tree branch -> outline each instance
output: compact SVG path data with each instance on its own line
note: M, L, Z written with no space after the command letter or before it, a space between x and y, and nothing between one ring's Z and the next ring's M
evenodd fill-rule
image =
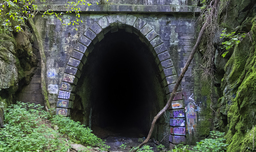
M196 42L188 59L185 66L184 67L179 77L171 94L171 96L168 101L164 107L154 118L152 122L150 130L147 137L139 146L139 148L141 147L148 142L151 136L156 122L159 118L170 106L178 88L189 66L192 60L200 42L201 42L202 36L206 28L212 17L217 6L217 4L219 0L212 0L211 5L214 1L214 6L211 6L212 8L210 16L209 15L206 21L200 31Z

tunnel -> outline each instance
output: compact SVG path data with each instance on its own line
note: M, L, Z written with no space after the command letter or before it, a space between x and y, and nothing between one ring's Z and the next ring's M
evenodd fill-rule
M155 62L155 58L150 50L149 46L141 41L141 37L135 34L129 33L124 30L119 29L118 32L110 33L112 32L107 33L102 40L94 45L94 48L88 57L85 65L83 66L82 73L75 91L76 97L75 106L77 110L73 110L73 115L74 119L79 119L92 127L92 129L96 135L105 134L101 132L110 132L116 135L139 137L145 137L149 130L153 118L160 109L165 100L165 92L161 84L160 72L158 66ZM77 105L80 101L81 105Z

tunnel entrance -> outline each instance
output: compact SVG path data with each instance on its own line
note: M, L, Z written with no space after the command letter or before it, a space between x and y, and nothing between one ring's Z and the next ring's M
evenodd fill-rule
M103 40L94 45L94 48L87 58L87 61L83 68L76 90L76 103L82 102L80 106L75 105L83 114L83 121L93 129L95 134L101 137L107 136L106 132L111 132L110 134L135 137L145 137L149 130L153 118L162 106L165 100L165 92L160 82L161 82L160 73L154 57L150 51L150 48L140 40L139 36L127 32L119 29L119 31L114 33L109 32L109 33L105 35ZM71 117L79 117L79 111Z

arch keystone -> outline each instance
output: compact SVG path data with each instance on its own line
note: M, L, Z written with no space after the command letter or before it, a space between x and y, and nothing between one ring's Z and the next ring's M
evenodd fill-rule
M98 22L99 25L104 29L109 26L109 24L108 20L105 16L101 18Z
M136 16L131 15L127 15L126 22L127 25L133 26L137 18Z

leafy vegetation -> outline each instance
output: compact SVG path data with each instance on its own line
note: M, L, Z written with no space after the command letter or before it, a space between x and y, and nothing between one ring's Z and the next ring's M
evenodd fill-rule
M43 110L43 106L18 102L17 104L11 106L6 109L5 122L5 128L0 129L0 151L8 152L19 151L57 151L61 152L66 151L70 148L71 141L74 142L84 144L88 146L99 146L102 150L106 150L108 148L101 139L92 134L90 129L84 126L77 122L72 121L68 118L54 115L55 116L51 116L51 114ZM50 118L50 121L46 120ZM61 134L62 132L65 136Z
M225 49L228 51L225 51L222 55L222 57L225 57L229 51L228 50L231 49L234 45L238 45L241 41L241 39L245 37L246 35L245 33L241 34L236 34L236 32L227 33L227 29L225 28L222 32L220 39L221 38L222 38L227 41L222 42L223 48L224 49Z
M226 134L218 131L211 131L210 133L210 137L200 141L199 143L198 141L195 147L191 148L187 145L178 145L171 151L174 152L196 152L200 151L207 152L222 152L226 151L228 144L225 143L224 134Z
M196 151L213 152L218 152L225 151L228 144L224 143L225 142L224 135L226 133L224 133L217 131L211 131L210 134L210 138L205 138L207 139L202 140L199 142L197 142L197 145L192 149Z

